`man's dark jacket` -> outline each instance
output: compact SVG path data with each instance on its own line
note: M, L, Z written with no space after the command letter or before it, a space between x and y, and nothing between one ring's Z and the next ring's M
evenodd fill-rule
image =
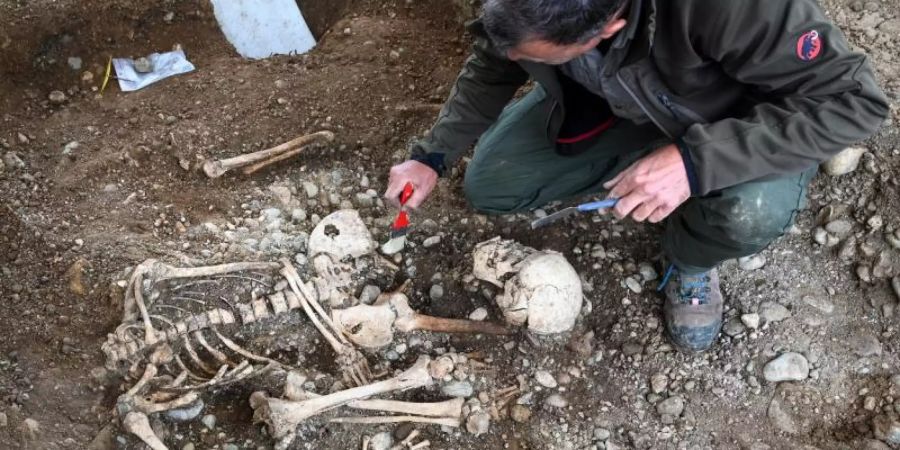
M651 122L679 145L694 172L693 194L700 195L755 179L805 170L832 157L846 146L872 136L890 112L887 100L878 86L865 56L851 51L841 32L828 20L815 0L631 0L627 27L617 34L606 54L602 76L604 95L616 116L640 123ZM475 39L474 48L432 130L412 147L413 158L453 164L496 119L520 87L532 78L549 94L546 128L549 142L555 142L567 114L559 73L554 66L525 61L513 62L494 49L479 19L467 26Z

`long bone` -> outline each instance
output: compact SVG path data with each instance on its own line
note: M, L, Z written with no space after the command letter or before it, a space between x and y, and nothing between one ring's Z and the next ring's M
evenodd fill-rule
M148 418L146 414L135 412L129 412L122 421L123 426L126 431L133 434L139 438L153 450L168 450L168 448L155 434L150 426Z
M461 419L457 417L427 417L408 415L400 416L378 416L356 417L339 417L328 420L329 422L336 423L361 424L376 424L399 423L413 423L432 424L452 427L457 428L461 426Z
M311 290L300 278L298 273L289 260L282 259L283 266L281 273L287 280L293 293L298 299L302 308L313 324L338 355L337 361L343 370L345 379L359 385L365 385L371 377L366 358L354 348L341 333L318 303L314 294ZM323 320L328 327L322 324ZM334 335L328 328L334 331Z
M334 133L327 131L322 131L302 136L268 149L221 160L210 160L204 163L203 168L206 175L211 178L218 178L233 169L248 166L244 171L245 174L250 174L272 163L294 156L304 147L314 143L329 142L334 140Z
M318 397L313 397L303 401L294 401L265 397L253 402L255 406L254 418L256 422L263 422L267 424L270 434L279 439L291 435L299 424L308 418L348 403L377 395L395 391L400 391L428 386L433 382L428 369L430 358L422 355L412 367L393 378L366 385L339 391L331 394Z
M435 317L417 313L409 305L407 297L399 290L382 296L372 305L359 305L341 310L332 309L332 318L337 327L354 343L366 348L380 348L390 344L393 339L393 329L403 332L418 330L453 333L477 333L507 335L512 333L511 329L494 323L466 320Z

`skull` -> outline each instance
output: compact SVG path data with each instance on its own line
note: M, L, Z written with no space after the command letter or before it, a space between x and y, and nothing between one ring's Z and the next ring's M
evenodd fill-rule
M377 245L356 210L339 210L321 220L310 235L308 257L318 275L314 281L320 298L329 300L330 304L334 306L341 304L347 293L352 287L357 270L355 270L357 259L373 253Z
M567 331L573 328L582 305L583 297L581 281L578 275L562 254L552 251L538 251L513 241L496 238L477 245L474 255L475 263L474 274L478 278L503 287L504 291L495 298L508 323L526 326L535 333L548 334Z

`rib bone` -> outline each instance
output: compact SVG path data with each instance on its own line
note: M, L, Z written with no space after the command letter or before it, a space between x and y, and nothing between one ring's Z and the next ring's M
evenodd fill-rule
M294 155L303 147L314 143L334 141L334 133L327 131L322 131L299 137L269 149L220 160L209 160L204 164L203 169L206 175L211 178L218 178L233 169L249 166L245 173L251 173L270 164Z
M392 342L394 328L403 332L419 330L454 333L477 333L506 335L513 333L510 329L501 325L485 322L434 317L417 313L409 306L407 297L399 291L382 296L374 305L359 305L341 310L332 310L332 319L339 329L354 343L366 348L381 348Z
M389 392L406 390L430 385L433 381L428 371L429 357L423 355L413 366L394 378L313 398L303 401L294 401L271 398L265 398L260 403L254 414L254 419L258 422L265 422L268 426L270 433L277 438L282 438L291 434L299 424L310 417L350 402Z

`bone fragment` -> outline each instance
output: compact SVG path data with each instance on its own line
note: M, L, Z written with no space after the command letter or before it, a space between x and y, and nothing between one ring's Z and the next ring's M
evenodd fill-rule
M419 450L423 449L431 447L430 446L430 441L428 440L424 440L422 441L409 447L409 450Z
M430 385L433 381L428 372L428 364L431 359L423 355L413 366L396 377L366 385L337 392L299 402L272 398L266 398L255 412L254 417L257 422L264 422L268 425L270 433L277 438L282 438L292 433L301 422L313 416L350 402L389 392L406 390Z
M420 432L416 429L413 429L406 438L402 440L399 444L400 447L407 446L409 446L412 441L419 436Z
M356 409L370 410L423 416L434 417L461 417L464 398L454 398L454 399L441 402L425 403L408 402L378 399L354 401L347 404L347 406Z
M126 431L133 434L139 438L153 450L168 450L168 448L155 434L150 426L148 418L145 414L134 412L129 412L123 420L123 426Z
M299 148L315 143L330 141L334 140L334 133L327 131L321 131L300 137L268 149L221 160L209 160L204 164L203 169L206 175L211 178L220 177L230 170L247 166L246 174L252 173L270 164L281 160L280 156L295 149L291 156L299 152Z
M411 423L417 423L432 424L457 428L461 425L461 418L436 418L416 416L372 416L370 417L339 417L329 420L329 422L336 423L365 424L375 424L398 423L406 422Z

